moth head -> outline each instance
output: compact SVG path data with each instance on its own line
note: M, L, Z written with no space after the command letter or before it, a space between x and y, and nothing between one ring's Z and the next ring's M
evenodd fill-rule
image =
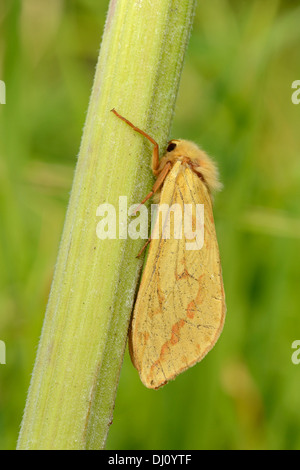
M165 156L170 160L186 159L193 171L201 177L211 192L217 191L222 189L222 185L219 180L219 175L217 167L214 161L202 150L193 142L185 140L177 140L173 139L168 144Z

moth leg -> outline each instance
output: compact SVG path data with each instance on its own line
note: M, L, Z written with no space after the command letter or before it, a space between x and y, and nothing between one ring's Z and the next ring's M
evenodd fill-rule
M170 162L168 162L164 167L154 184L152 191L147 195L134 212L133 215L138 211L140 206L146 202L160 187L163 183L166 177L172 166ZM151 240L151 235L136 257L139 258Z
M151 236L150 236L146 243L144 245L138 253L136 257L137 258L139 258L144 251L146 247L147 247L151 240Z
M172 166L170 162L167 162L160 173L154 184L152 189L147 195L141 202L137 208L133 213L134 216L138 210L139 210L140 206L144 204L146 201L152 197L154 193L156 193L163 183L166 177Z
M148 139L154 146L152 156L152 170L155 176L159 175L158 176L153 186L152 190L148 194L142 201L135 211L131 214L134 216L139 209L141 205L145 203L159 189L163 183L172 166L170 162L167 162L163 168L160 172L158 171L159 165L159 147L157 142L148 134L136 126L127 119L121 115L114 109L110 110L119 118L129 125L133 129ZM143 252L151 240L151 235L148 240L139 252L136 258L140 257Z
M159 146L157 142L148 134L139 128L134 125L127 119L121 115L114 109L110 110L118 117L126 123L136 131L145 137L154 145L152 157L152 170L155 176L157 174L157 170L159 166Z

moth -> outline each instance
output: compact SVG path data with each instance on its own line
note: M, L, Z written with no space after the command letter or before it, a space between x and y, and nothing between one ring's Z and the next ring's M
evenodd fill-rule
M192 208L192 224L194 229L196 224L195 219L198 207L203 207L204 238L198 249L189 249L190 240L183 232L181 237L175 237L171 229L169 238L165 236L165 227L157 215L155 225L158 234L156 238L151 237L146 263L144 267L129 330L129 351L134 367L138 370L141 380L147 388L158 389L187 369L202 360L215 344L219 337L223 328L226 310L221 266L212 208L212 195L214 191L221 189L217 167L210 157L195 144L189 141L173 139L168 144L164 155L159 161L159 147L156 141L113 109L114 114L153 143L152 170L156 180L151 191L140 204L144 203L153 195L159 200L158 211L162 205L181 207L183 211L187 205ZM174 220L170 225L175 230Z

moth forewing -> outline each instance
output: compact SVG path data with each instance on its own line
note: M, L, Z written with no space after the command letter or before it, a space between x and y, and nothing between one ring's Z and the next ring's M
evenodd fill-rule
M159 238L151 240L146 265L144 269L133 314L129 337L129 346L132 362L139 372L142 382L149 388L158 388L174 378L180 373L201 360L214 345L220 334L224 323L225 311L224 293L219 253L213 218L211 198L207 186L191 168L188 164L177 161L165 179L161 192L159 207L164 204L171 205L180 204L184 215L184 204L191 204L196 215L196 204L204 205L204 242L201 249L190 250L186 247L193 242L185 237L184 231L181 239L175 238L172 231L175 222L171 223L170 238L164 238L164 229L162 225ZM157 215L156 224L160 223Z

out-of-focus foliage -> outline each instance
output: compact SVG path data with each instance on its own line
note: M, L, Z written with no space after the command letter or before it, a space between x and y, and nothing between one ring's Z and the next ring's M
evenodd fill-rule
M300 207L300 107L291 103L292 82L300 78L300 8L298 2L290 0L243 1L233 0L212 0L208 2L199 2L182 79L174 124L171 137L195 140L218 162L225 189L215 197L215 218L222 260L227 306L227 318L220 341L204 360L159 391L147 390L142 384L126 353L118 390L113 424L108 439L109 449L237 449L242 448L295 449L300 447L300 396L298 390L300 367L291 362L292 342L300 337L299 295ZM6 105L0 105L0 340L5 341L7 350L6 365L0 365L0 449L11 449L15 446L47 300L89 97L108 1L76 0L69 2L58 0L47 2L8 0L0 4L0 79L6 82Z

